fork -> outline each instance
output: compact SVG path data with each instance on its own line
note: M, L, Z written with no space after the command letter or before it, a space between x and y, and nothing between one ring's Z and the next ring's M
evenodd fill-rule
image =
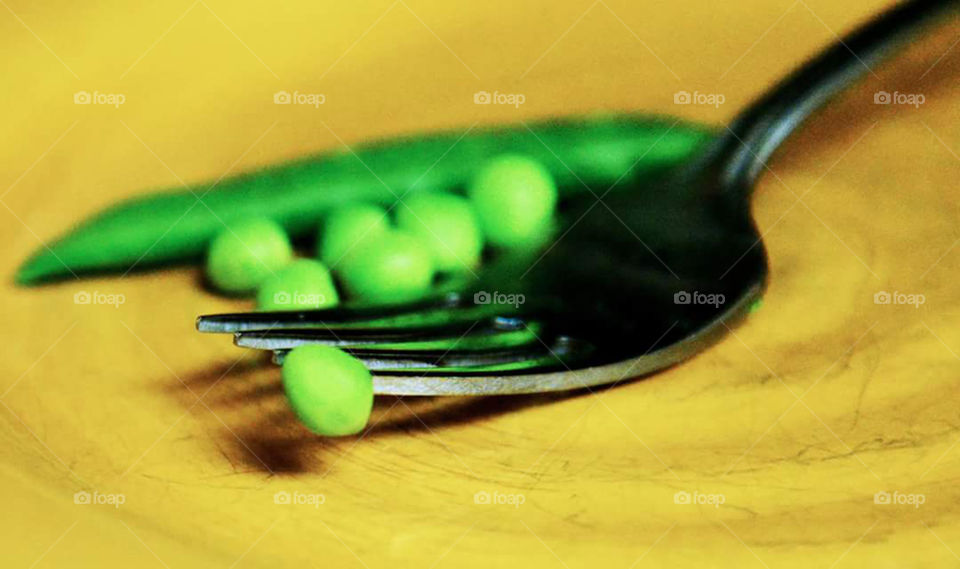
M499 256L464 285L415 303L388 306L350 305L325 310L204 315L196 319L199 332L233 333L236 346L272 351L278 364L294 346L315 343L337 346L361 359L374 374L374 393L401 395L480 395L546 392L612 385L661 370L705 350L744 318L763 296L768 272L766 253L749 208L749 197L770 156L807 117L915 34L931 19L957 7L957 0L912 0L895 6L853 31L787 76L748 108L697 158L657 180L634 181L623 188L590 188L560 206L558 238L543 251L517 251Z

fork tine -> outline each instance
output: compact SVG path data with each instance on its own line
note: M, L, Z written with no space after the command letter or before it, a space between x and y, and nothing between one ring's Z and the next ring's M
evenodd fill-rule
M252 312L202 315L197 318L196 325L198 331L212 333L231 333L254 330L325 329L368 328L412 328L476 320L506 312L502 306L467 304L453 294L443 298L403 305L373 306L348 306L329 309L294 311Z
M449 338L455 339L475 329L479 332L492 332L498 329L493 322L468 321L442 325L411 328L322 328L300 329L274 329L241 331L234 334L234 341L237 346L250 348L271 350L289 348L304 344L320 344L344 347L348 346L390 344L414 341L434 341Z
M539 322L527 323L516 319L494 318L481 321L464 321L444 325L413 328L375 328L256 330L235 332L234 343L240 347L267 350L289 349L306 344L316 344L355 348L376 346L381 349L441 349L460 348L485 349L510 347L534 340L541 329Z
M526 372L553 369L561 369L565 366L561 357L542 344L531 343L517 348L482 350L458 349L448 350L408 350L346 349L348 353L361 360L368 369L377 374L392 375L430 375L477 374L495 372L522 371ZM281 364L289 350L284 349L274 352L274 362Z
M251 312L204 315L198 317L196 323L199 332L230 333L245 330L277 328L310 327L314 325L344 325L362 321L373 320L428 310L456 307L460 299L451 296L432 298L420 302L397 305L342 307L314 310Z
M347 349L348 353L362 360L370 371L442 369L503 365L519 362L543 355L544 349L541 345L538 350L535 346L529 345L524 347L505 349L483 350L405 350Z
M347 352L361 360L371 371L381 375L473 375L494 373L507 374L514 372L532 373L551 370L568 369L568 362L582 362L593 353L593 348L588 344L563 336L555 337L547 344L535 335L529 335L525 342L509 345L483 348L478 346L437 348L420 348L410 344L403 344L388 348L378 347L364 347L344 348ZM281 348L274 351L273 361L281 365L290 348ZM510 334L504 332L496 335Z

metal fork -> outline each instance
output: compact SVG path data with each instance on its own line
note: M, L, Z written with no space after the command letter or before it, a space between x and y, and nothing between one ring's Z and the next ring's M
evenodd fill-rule
M341 347L362 360L373 371L375 393L405 395L510 394L566 390L616 383L660 370L704 350L747 314L763 292L768 271L765 249L749 210L749 195L772 153L814 111L921 29L923 23L957 6L956 0L912 1L895 6L853 31L792 73L744 111L701 156L661 179L640 181L616 190L589 187L562 207L557 238L546 250L502 254L479 272L476 279L450 292L413 304L394 306L345 306L325 311L259 312L199 316L198 331L232 333L238 346L272 351L278 364L295 345L318 343Z

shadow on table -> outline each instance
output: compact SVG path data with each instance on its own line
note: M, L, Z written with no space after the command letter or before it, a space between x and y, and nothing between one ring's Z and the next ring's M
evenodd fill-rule
M326 473L338 456L353 447L387 437L436 432L441 436L444 428L482 421L532 406L589 394L588 390L551 394L457 397L377 396L367 429L355 436L332 438L317 436L301 425L286 403L280 378L279 368L270 363L268 358L250 357L237 362L220 363L182 377L183 383L165 384L164 390L180 400L212 432L222 431L223 444L219 445L231 463L275 474Z

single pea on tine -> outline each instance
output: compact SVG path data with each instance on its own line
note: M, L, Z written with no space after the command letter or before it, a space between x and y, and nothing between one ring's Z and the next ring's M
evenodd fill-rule
M318 345L309 345L296 348L287 355L282 368L282 377L285 394L292 408L302 423L315 433L326 436L344 436L359 433L366 425L373 406L373 393L372 376L362 362L335 348Z

